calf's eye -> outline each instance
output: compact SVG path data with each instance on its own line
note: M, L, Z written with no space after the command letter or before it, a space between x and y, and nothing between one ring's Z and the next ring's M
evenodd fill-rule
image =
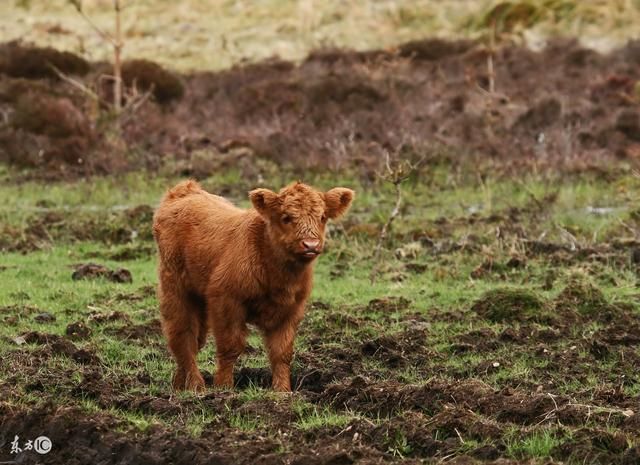
M323 214L321 218L321 220L323 223L327 221L327 219L326 215Z
M292 220L290 216L288 215L283 215L281 219L282 223L285 224L290 224Z

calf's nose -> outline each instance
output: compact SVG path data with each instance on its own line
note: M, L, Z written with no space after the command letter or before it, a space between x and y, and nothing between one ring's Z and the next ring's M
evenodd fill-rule
M320 241L316 239L306 239L302 241L302 244L306 251L307 250L318 250L318 249L320 245Z

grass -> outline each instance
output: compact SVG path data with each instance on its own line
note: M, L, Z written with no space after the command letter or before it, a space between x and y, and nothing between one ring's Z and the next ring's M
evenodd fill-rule
M619 254L607 261L582 260L553 263L566 252L528 257L520 268L498 267L484 275L471 274L488 258L504 265L514 253L525 254L524 241L508 229L527 231L527 237L537 238L547 231L544 241L565 244L556 227L572 228L576 240L597 250L619 235L619 220L637 225L632 213L637 180L624 175L612 183L588 178L565 178L562 183L532 176L521 179L491 179L479 185L462 174L455 180L443 168L435 168L428 184L404 185L406 209L396 223L384 253L385 269L375 285L369 284L373 238L349 232L356 224L371 223L375 229L392 201L386 185L363 186L357 177L344 173L340 184L354 187L360 195L344 222L332 229L326 255L319 259L311 302L321 302L309 310L298 337L294 373L304 373L310 363L329 376L325 383L348 383L348 377L358 375L375 382L420 386L436 378L459 382L477 377L497 390L520 389L575 397L585 405L593 402L594 393L613 388L624 378L623 392L628 396L638 396L640 381L624 357L612 355L594 359L589 341L606 335L611 323L599 319L602 307L615 304L638 314L635 270L627 263L620 265ZM284 399L256 384L232 393L216 392L204 399L187 393L169 397L173 365L160 334L153 332L141 338L125 338L118 332L133 325L150 325L158 316L155 293L156 268L153 244L142 228L138 238L117 242L97 234L90 240L78 239L67 231L110 223L128 226L126 216L112 215L113 205L156 204L164 189L176 180L135 174L121 178L56 184L44 190L38 183L1 184L4 222L21 231L43 215L37 206L48 200L46 209L62 216L62 226L51 228L39 251L3 253L0 259L0 357L11 362L0 366L0 379L11 379L14 388L2 402L31 409L48 401L77 407L89 415L106 415L122 421L121 430L152 431L154 427L169 428L193 438L201 438L209 425L219 422L234 430L274 438L285 452L292 446L277 431L310 435L341 431L359 420L377 425L394 420L320 402L302 393ZM98 365L85 365L64 354L48 355L41 344L16 345L15 338L28 331L64 336L68 324L83 321L92 329L90 337L72 342L99 357ZM519 460L547 458L564 438L542 425L505 435L508 456ZM130 269L134 280L131 284L71 280L72 265L88 261ZM577 309L583 321L570 327L558 340L538 341L536 332L558 330L558 320L540 317L560 304ZM384 444L385 452L398 459L422 453L416 440L399 433ZM249 342L257 351L240 359L238 368L263 368L268 365L259 335L253 333ZM226 173L203 181L211 189L236 181L233 200L247 206L244 194L250 187ZM440 247L420 246L416 257L400 257L393 251L423 234ZM215 346L209 343L199 355L199 366L210 375L214 372ZM612 205L617 209L594 222L587 208L591 205ZM493 439L471 437L457 453L468 453ZM129 319L93 323L91 315L119 312ZM326 188L338 184L324 174L306 180ZM542 198L552 190L558 195L541 210L531 196ZM144 397L159 403L149 410L127 403ZM459 352L462 343L477 331L489 331L474 340L468 352ZM467 249L449 248L471 234L475 235ZM472 311L473 304L490 300L489 313ZM92 206L91 223L76 209L86 207L88 197ZM522 332L520 342L506 343L502 335ZM125 249L143 252L117 259L108 258ZM35 317L44 311L55 316L55 321L38 322ZM495 215L506 233L496 238L496 223L486 219ZM414 261L426 265L424 271L412 272L406 266ZM520 220L512 220L504 213L515 207L521 211ZM566 371L571 365L580 366L579 379L573 379ZM364 357L363 347L371 342L382 346ZM288 417L268 414L270 408L290 413L289 420L275 420ZM99 390L113 382L119 388L108 395ZM86 382L99 373L98 390ZM265 407L265 414L253 414L256 405ZM550 288L545 284L551 271L555 277Z
M405 41L432 36L478 37L485 34L488 16L496 5L509 2L460 0L378 1L342 2L338 0L268 0L255 3L224 0L190 0L182 2L161 2L156 0L137 2L125 1L122 20L125 43L124 54L125 58L149 58L179 70L226 68L245 59L253 61L276 56L294 60L302 58L312 49L322 46L338 46L358 49L387 48ZM518 18L511 30L533 45L538 45L549 35L570 35L600 49L608 49L635 36L640 9L636 3L627 0L578 2L573 0L557 1L526 0L512 3L529 6L529 14ZM5 20L0 26L0 31L5 40L20 39L81 53L95 60L111 59L110 48L76 12L67 0L45 2L11 0L0 4L0 14ZM113 30L111 3L98 0L84 0L84 10L94 23L104 30ZM30 4L29 9L20 8L18 4Z
M253 431L257 429L261 424L258 418L243 414L234 413L230 411L229 416L229 423L231 427L238 429L242 431Z
M549 429L545 429L523 437L519 437L507 442L507 454L515 459L536 458L544 458L551 457L551 453L554 447L558 446L562 441L557 432Z
M392 436L388 438L388 442L389 446L388 451L392 456L397 457L403 458L412 452L412 447L409 442L405 434L400 431L396 431Z
M316 405L307 403L303 401L294 402L293 410L297 418L293 425L302 430L312 430L321 428L338 427L346 426L349 422L353 421L357 416L350 414L344 414L335 412L328 408L323 408Z

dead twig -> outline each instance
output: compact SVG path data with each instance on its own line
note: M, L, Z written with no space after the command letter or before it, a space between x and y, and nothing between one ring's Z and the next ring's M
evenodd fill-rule
M632 409L626 408L628 409L609 407L603 407L595 405L584 404L580 403L568 403L567 405L569 406L588 409L591 412L599 413L620 414L625 417L630 417L636 414Z
M121 111L120 116L120 123L123 124L127 123L132 116L137 112L140 107L152 97L154 90L154 86L152 86L144 92L140 93L134 82L134 84L130 91L126 97L126 102Z
M74 79L60 71L59 69L50 63L48 65L60 79L66 82L72 86L88 96L92 99L99 102L104 102L99 95L81 82Z
M423 161L425 157L421 159L415 164L405 161L400 162L392 167L389 152L385 151L385 165L386 171L383 177L384 180L391 183L394 187L395 195L395 201L394 206L387 220L381 229L373 257L374 264L370 276L370 283L374 284L379 271L381 252L385 241L392 224L400 212L402 201L402 193L401 184L409 178Z

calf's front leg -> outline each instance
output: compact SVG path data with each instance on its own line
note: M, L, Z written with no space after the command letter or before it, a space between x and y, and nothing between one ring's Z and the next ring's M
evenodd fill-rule
M272 371L272 386L273 390L283 392L291 392L290 367L293 355L293 347L299 321L298 319L291 319L282 323L276 328L265 332L265 342L268 353Z
M210 308L210 326L212 326L216 345L217 368L214 380L215 387L222 387L233 388L233 368L238 357L243 353L246 346L246 340L248 331L242 306L231 300L227 299L211 299L208 304Z

